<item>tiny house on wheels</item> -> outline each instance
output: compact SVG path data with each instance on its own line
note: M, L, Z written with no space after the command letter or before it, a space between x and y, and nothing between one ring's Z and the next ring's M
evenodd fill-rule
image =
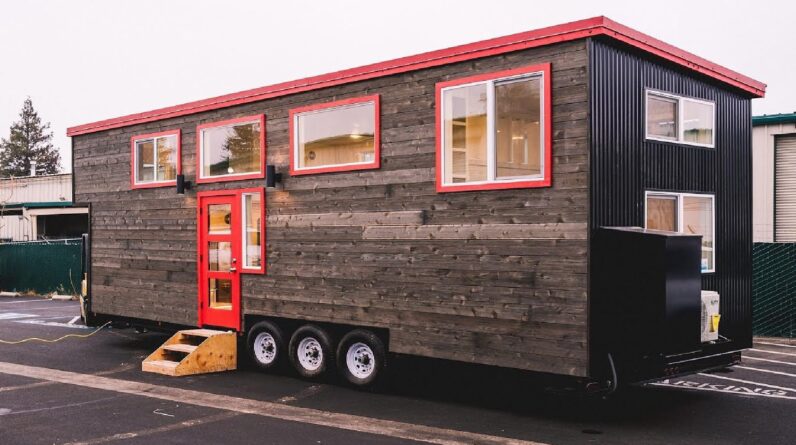
M261 369L289 362L305 378L338 371L355 385L371 384L395 352L572 377L590 388L642 381L726 366L738 362L742 350L751 346L751 99L764 96L766 85L608 19L598 17L112 119L71 127L75 201L90 208L87 286L83 304L89 322L175 329L189 328L151 356L150 369L168 368L176 374L206 338L233 331ZM218 341L218 356L229 348Z

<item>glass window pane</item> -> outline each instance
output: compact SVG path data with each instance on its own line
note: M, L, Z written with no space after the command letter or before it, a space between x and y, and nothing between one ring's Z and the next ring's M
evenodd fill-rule
M299 114L296 118L296 132L298 147L298 162L299 168L311 168L327 166L373 162L375 158L375 102L364 103Z
M495 84L496 166L496 176L499 178L541 175L541 141L540 136L541 104L541 79L538 77Z
M231 234L231 204L212 204L208 206L208 220L209 234Z
M155 180L154 173L155 169L154 158L154 139L147 139L149 140L136 141L136 147L137 173L136 182L142 183L145 182L150 182Z
M208 267L210 271L229 271L231 267L232 250L232 246L230 242L208 242Z
M689 142L703 144L713 144L714 115L713 110L713 105L684 99L683 108L683 117L684 141Z
M677 117L677 113L678 103L676 99L654 95L655 94L648 94L647 99L647 135L655 137L674 140L678 140Z
M478 84L443 91L444 115L444 183L458 183L487 180L487 84Z
M673 196L647 196L647 214L646 229L669 231L677 231L677 198Z
M167 136L165 137L160 137L156 139L157 151L157 181L167 181L176 179L177 153L177 136Z
M209 281L209 293L208 297L209 301L209 307L217 309L232 309L232 281L228 279L214 279L212 277Z
M202 160L203 164L202 173L203 177L207 177L260 172L261 168L260 122L250 123L209 128L202 130Z
M255 268L261 267L261 226L261 201L260 194L246 194L244 197L244 215L245 221L244 242L245 260L244 267Z
M684 196L683 199L683 225L682 232L688 234L697 234L702 235L702 259L701 266L703 271L714 269L714 243L712 197L706 197Z

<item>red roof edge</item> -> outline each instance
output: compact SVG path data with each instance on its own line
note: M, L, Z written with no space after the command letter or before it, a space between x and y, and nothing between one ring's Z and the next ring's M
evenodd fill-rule
M206 99L71 127L67 129L67 136L74 136L186 115L322 88L426 68L562 42L600 35L605 35L628 44L694 71L704 74L748 93L755 97L764 97L766 85L762 83L673 46L602 16L591 18L506 36L419 54L335 72L238 92Z

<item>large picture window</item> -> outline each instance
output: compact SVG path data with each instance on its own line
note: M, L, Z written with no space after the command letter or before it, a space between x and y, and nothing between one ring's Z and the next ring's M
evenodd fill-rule
M201 125L197 128L198 175L197 182L205 182L224 181L260 178L264 177L265 145L265 119L264 115L260 115Z
M648 90L646 94L646 139L656 140L708 147L715 147L715 104L712 102L679 96L656 91Z
M437 84L437 191L458 191L549 186L551 182L550 102L549 64L481 75Z
M291 175L378 168L380 164L379 145L379 96L368 96L299 108L290 110L290 135L292 151L291 162Z
M671 231L702 236L702 253L701 268L703 272L715 272L715 212L713 195L659 192L647 192L646 197L646 210L645 225L647 229Z
M176 176L181 173L180 156L181 148L180 133L179 129L164 132L134 136L131 140L131 182L132 188L144 188L168 186L176 185Z

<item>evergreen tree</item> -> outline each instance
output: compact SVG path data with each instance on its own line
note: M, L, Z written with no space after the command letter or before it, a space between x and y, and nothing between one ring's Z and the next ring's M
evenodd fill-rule
M31 161L36 161L36 175L53 174L60 172L60 153L52 144L53 135L49 123L42 124L41 119L33 107L32 100L28 96L19 115L20 119L11 125L9 139L0 139L0 176L26 176L30 174Z

